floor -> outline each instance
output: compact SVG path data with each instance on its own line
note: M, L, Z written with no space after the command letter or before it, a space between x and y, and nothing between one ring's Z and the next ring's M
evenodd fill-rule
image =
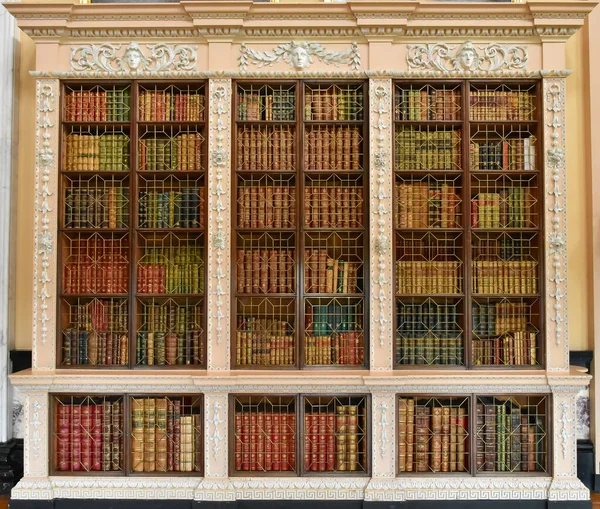
M600 509L600 493L591 493L591 497L593 506L594 508L598 508Z

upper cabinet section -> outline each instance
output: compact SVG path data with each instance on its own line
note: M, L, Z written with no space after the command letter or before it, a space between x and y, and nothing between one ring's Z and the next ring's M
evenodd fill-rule
M36 71L66 78L91 77L210 77L216 74L235 77L268 76L360 77L381 75L450 77L531 76L539 70L565 70L564 51L559 47L584 24L585 17L597 4L593 1L534 1L522 4L504 3L487 4L449 2L352 0L345 3L254 3L250 1L196 1L167 4L86 4L10 3L5 6L17 19L20 28L37 42Z

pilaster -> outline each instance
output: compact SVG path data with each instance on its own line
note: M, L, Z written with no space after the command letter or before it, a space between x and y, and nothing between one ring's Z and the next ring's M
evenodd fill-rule
M230 365L230 319L231 286L230 263L231 229L230 205L231 201L231 113L232 83L230 79L210 79L209 84L209 94L210 108L208 140L209 151L208 166L208 246L207 261L208 265L207 304L207 370L228 370Z

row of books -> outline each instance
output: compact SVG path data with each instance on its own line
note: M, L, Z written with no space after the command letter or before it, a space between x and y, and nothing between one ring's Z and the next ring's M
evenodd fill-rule
M481 339L488 338L492 338L505 333L517 331L526 331L530 320L530 312L528 303L510 302L498 302L489 304L477 303L473 303L472 308L472 330L474 335Z
M364 119L364 96L362 87L348 88L329 87L325 89L307 87L304 100L304 118L308 121L359 121Z
M338 332L327 335L307 335L305 338L305 365L323 365L327 366L336 365L363 365L364 361L364 343L362 331L352 331L350 332ZM315 323L312 327L342 329L353 325L348 323L332 323L329 322L325 323Z
M148 302L144 302L142 309L142 330L148 332L173 332L179 334L184 334L191 330L199 328L202 323L202 306L200 303L196 304L180 304L173 301L168 301L164 303Z
M178 134L172 137L147 137L139 140L138 148L139 152L138 158L140 171L203 171L203 164L202 143L203 139L200 133L196 133Z
M533 237L522 235L517 235L510 237L504 235L490 234L478 234L473 236L472 249L472 259L484 258L487 259L493 258L506 261L513 260L524 260L530 258L535 251L535 247L531 245Z
M271 411L257 411L253 409L236 409L234 419L235 444L234 449L234 467L236 471L260 471L264 472L277 471L294 471L296 462L296 415L292 412L283 411L275 409Z
M397 171L427 170L436 171L460 171L462 162L461 129L428 131L410 127L406 127L396 133L396 151L395 162Z
M203 356L203 347L201 339L202 333L198 330L188 330L182 333L168 332L138 332L136 339L136 365L159 365L157 366L166 365L172 366L179 365L196 365L201 363Z
M64 294L124 294L129 292L129 265L126 258L120 255L121 249L114 253L103 256L91 262L88 257L80 256L72 256L63 266L63 276L62 285Z
M295 147L294 143L295 139L294 133L288 127L274 126L263 127L259 126L243 126L238 128L237 135L237 169L241 171L294 171L296 166Z
M293 293L295 286L294 250L290 249L237 249L237 269L236 284L238 293Z
M363 186L326 187L306 186L304 192L305 226L309 228L361 228L363 224Z
M337 405L334 411L322 411L304 414L304 466L306 471L335 472L352 472L365 470L366 454L365 448L366 440L364 428L364 408L354 405Z
M522 408L514 404L495 404L491 402L477 403L476 408L477 427L478 431L476 439L476 459L477 471L494 472L513 472L520 471L525 472L544 471L545 459L545 445L543 439L545 435L543 417L534 413L530 415L527 408Z
M362 314L358 308L358 304L341 304L336 301L326 305L319 303L312 303L307 308L305 314L305 322L306 334L312 336L328 336L336 333L351 332L357 332L361 331Z
M130 164L130 156L129 137L125 134L111 134L107 133L98 135L70 133L66 136L65 145L65 171L128 171Z
M427 334L416 337L406 337L406 335L397 335L396 340L396 360L397 364L406 365L464 365L464 347L462 341L462 337L458 337L454 334L450 337L444 334L437 334L434 336Z
M241 90L238 95L238 119L241 121L293 121L295 118L295 93L293 89L274 89L266 93L252 93L248 91Z
M205 219L204 194L204 188L182 188L176 190L164 191L139 191L138 214L139 227L152 229L171 228L203 228Z
M154 91L145 90L139 93L139 108L138 112L140 121L190 121L203 122L205 117L205 96L201 93L195 91L191 92L171 92L158 90Z
M350 262L340 258L336 259L329 256L326 249L305 249L305 268L306 272L305 277L305 289L306 293L339 293L344 294L351 293L360 293L362 290L362 262Z
M307 129L305 135L304 165L306 170L353 171L362 170L363 141L361 132L363 128L352 126L314 126Z
M423 303L402 304L398 306L397 317L397 331L399 336L409 338L420 338L429 336L436 337L458 337L461 333L461 329L458 324L458 310L456 304L439 304L432 301L428 301Z
M130 106L131 92L129 88L124 89L100 90L84 90L72 91L65 94L65 121L88 122L128 122L130 118Z
M500 141L470 142L470 152L471 170L490 171L536 171L536 153L535 138L531 136L515 138Z
M471 90L469 95L470 117L471 120L491 121L509 121L511 120L522 121L532 120L533 113L535 109L535 103L536 97L530 91L524 90L489 90Z
M137 292L141 294L203 294L205 286L204 266L202 261L204 252L203 247L189 246L179 246L151 248L145 248L142 259L137 268Z
M183 472L202 471L202 428L201 415L193 408L186 407L181 400L164 398L132 398L132 472Z
M532 295L537 293L537 262L533 261L503 261L492 260L488 261L473 261L474 270L472 277L472 281L473 293L480 294L504 294L508 295L521 294L525 294Z
M473 352L473 363L476 365L536 365L538 362L537 355L536 332L516 331L510 333L504 334L497 338L489 339L473 340L472 344Z
M238 227L242 229L281 228L294 228L296 221L296 188L286 186L258 186L249 185L237 187L237 215Z
M471 226L474 228L498 228L502 227L521 228L530 227L534 226L534 211L533 207L536 202L534 195L530 193L528 188L516 187L515 188L503 189L495 193L478 193L471 201Z
M398 402L399 472L467 472L469 468L469 457L468 432L469 427L467 407L451 403L430 405L420 403L414 398L400 398Z
M126 366L128 363L128 335L126 331L120 332L100 332L83 330L76 328L68 328L63 330L62 359L62 364L66 366L87 365L119 365Z
M65 190L65 228L127 228L129 221L128 203L129 199L129 188L118 185L101 187L73 187Z
M425 87L417 90L413 89L396 89L395 98L395 120L400 121L418 121L433 120L438 121L457 120L461 120L461 92L460 88L452 89L436 89Z
M121 400L112 402L106 400L99 404L74 404L58 403L56 407L56 424L54 437L56 442L56 470L61 471L121 471L123 456L123 404Z
M74 304L70 306L69 313L69 319L71 324L80 330L102 332L127 332L128 323L127 301L124 299L94 299L89 302L84 304Z
M422 181L424 182L402 183L396 185L396 224L398 228L455 228L460 227L459 218L461 213L460 208L460 199L454 186L443 183Z
M294 332L290 327L288 323L283 321L249 316L238 316L238 323L236 335L236 357L238 365L293 365L295 361L295 349Z
M398 260L396 263L397 294L460 294L462 290L461 262L457 261L410 261Z

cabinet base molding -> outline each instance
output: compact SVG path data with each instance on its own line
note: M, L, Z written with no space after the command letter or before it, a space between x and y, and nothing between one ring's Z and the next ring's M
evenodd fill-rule
M240 509L276 509L293 501L293 507L299 509L315 509L312 504L322 504L324 509L346 508L398 509L428 509L443 500L446 506L458 509L474 508L483 501L488 504L506 503L507 499L514 502L513 509L590 508L590 501L583 498L584 490L577 479L559 480L547 477L529 478L507 477L485 478L421 478L413 477L381 479L355 478L215 478L209 479L187 478L101 478L50 477L24 479L13 489L11 505L13 509L41 508L58 509L76 509L84 499L86 509L121 508L128 509L144 500L144 509L161 509L168 500L170 509L196 509L198 503L202 508L217 507Z

